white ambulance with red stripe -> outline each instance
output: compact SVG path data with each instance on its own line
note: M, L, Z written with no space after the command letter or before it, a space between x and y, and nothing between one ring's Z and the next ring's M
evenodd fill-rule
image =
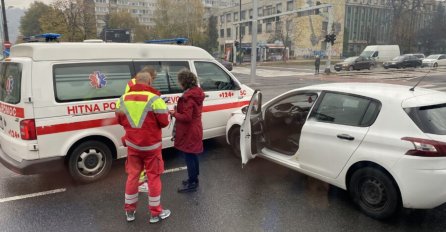
M169 108L173 108L182 92L177 83L177 72L186 68L197 74L201 88L205 91L206 97L204 104L202 119L205 139L224 135L227 120L235 109L248 104L253 92L250 88L242 84L207 52L200 48L189 46L145 44L91 43L26 43L11 47L11 56L0 63L0 162L11 170L21 174L32 174L57 170L67 168L74 179L84 182L92 182L104 176L109 172L113 160L127 156L127 152L121 141L124 131L122 127L117 124L114 113L116 100L123 94L127 82L140 70L146 66L153 66L157 71L157 77L153 85L161 92L162 96L170 100ZM173 146L171 136L173 125L163 130L163 148Z

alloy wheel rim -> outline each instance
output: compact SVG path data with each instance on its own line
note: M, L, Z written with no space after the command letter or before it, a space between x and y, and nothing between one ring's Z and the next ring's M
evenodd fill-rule
M90 176L95 175L102 171L103 168L105 163L104 156L102 152L98 150L90 148L90 149L86 150L80 155L77 163L77 167L80 173L86 176Z

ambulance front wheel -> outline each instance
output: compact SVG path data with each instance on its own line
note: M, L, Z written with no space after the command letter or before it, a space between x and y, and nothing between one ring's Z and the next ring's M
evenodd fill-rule
M75 180L79 182L88 183L96 181L107 175L111 168L112 160L112 155L110 150L104 143L97 141L87 141L78 145L71 153L69 159L68 166L70 174Z

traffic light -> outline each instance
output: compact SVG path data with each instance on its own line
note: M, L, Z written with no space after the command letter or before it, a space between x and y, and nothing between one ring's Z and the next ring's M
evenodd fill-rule
M331 37L329 36L331 35L326 35L325 38L324 42L330 42Z
M317 15L320 13L320 9L316 9L315 12L316 16ZM321 5L321 3L322 2L318 1L316 2L316 6L319 5Z
M336 39L336 35L335 34L331 34L330 37L331 46L332 44L333 46Z
M235 47L239 47L239 42L237 41L234 42Z

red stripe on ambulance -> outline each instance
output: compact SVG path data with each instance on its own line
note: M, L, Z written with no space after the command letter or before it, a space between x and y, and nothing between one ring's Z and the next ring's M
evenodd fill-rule
M58 133L73 131L87 129L100 127L104 126L117 125L118 123L116 118L104 118L106 119L101 119L86 121L77 122L60 124L45 126L37 126L37 135L44 135ZM229 109L234 108L238 108L243 106L249 104L249 101L244 101L242 102L238 102L225 104L213 105L203 106L203 112L209 112Z
M0 102L0 113L1 113L12 116L22 118L24 118L24 108L21 108L13 106L6 104Z

